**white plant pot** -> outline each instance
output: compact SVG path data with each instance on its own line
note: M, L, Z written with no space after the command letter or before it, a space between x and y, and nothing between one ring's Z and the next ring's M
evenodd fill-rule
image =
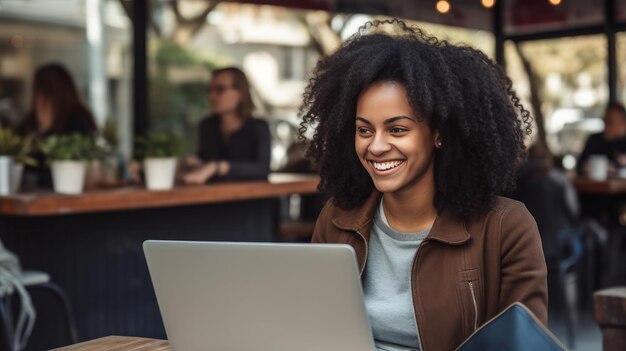
M84 185L87 165L87 161L77 161L63 160L61 161L55 161L51 164L54 188L57 193L74 195L82 193Z
M13 169L14 161L12 157L3 155L0 158L0 196L4 196L13 194L12 187Z
M150 190L168 190L173 188L177 162L177 158L171 157L173 158L148 158L144 159L144 170L146 183L146 187Z

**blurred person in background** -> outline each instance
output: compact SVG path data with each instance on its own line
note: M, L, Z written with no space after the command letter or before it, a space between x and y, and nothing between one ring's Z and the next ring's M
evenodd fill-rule
M34 77L32 94L31 109L18 126L17 131L23 135L34 135L38 140L54 134L70 134L77 133L93 135L97 132L97 127L92 113L80 97L77 87L68 70L60 64L50 63L39 67L36 71ZM37 166L26 166L25 171L25 179L36 177L35 181L38 186L51 186L51 175L45 161L45 156L39 151L33 156L38 162Z
M608 105L603 118L604 122L604 130L600 133L590 135L580 156L577 163L577 171L579 175L584 176L589 175L589 167L588 160L591 155L603 155L607 157L609 161L609 175L614 176L619 168L626 167L626 110L622 104L614 102Z
M557 279L564 279L563 273L572 270L580 260L584 260L577 273L585 273L577 283L582 290L578 299L591 299L591 294L600 282L599 275L605 275L607 264L605 257L607 253L608 233L596 220L582 217L580 203L577 192L571 181L562 170L554 166L554 160L546 147L537 143L529 148L527 162L518 169L516 189L511 197L524 203L535 219L541 236L542 245L549 272L549 291L554 301L559 301L563 282ZM557 269L563 271L556 274Z
M33 81L31 108L17 128L18 133L25 135L33 135L40 140L54 134L69 134L78 133L90 135L96 135L97 127L93 115L81 97L69 71L63 65L56 63L49 63L37 68ZM52 184L52 178L43 153L38 152L32 156L37 160L37 166L25 166L24 171L24 181L32 185L47 187Z
M199 128L199 144L197 155L186 159L186 167L191 170L184 175L184 181L189 184L202 184L212 179L244 180L261 179L267 179L270 169L270 144L271 140L269 127L266 121L253 117L254 104L251 97L249 81L240 69L233 67L229 67L216 70L212 72L212 77L208 90L208 98L213 112L201 122Z
M34 134L41 137L56 134L70 134L74 133L93 134L98 130L92 113L82 100L75 84L68 70L60 64L53 63L44 65L38 68L34 77L31 109L20 124L17 130L22 134Z
M541 235L544 254L547 260L557 259L559 255L559 233L564 233L578 227L580 210L577 193L571 182L563 172L553 166L553 160L547 148L539 144L535 144L528 150L528 160L517 172L516 188L511 197L524 203L536 221Z

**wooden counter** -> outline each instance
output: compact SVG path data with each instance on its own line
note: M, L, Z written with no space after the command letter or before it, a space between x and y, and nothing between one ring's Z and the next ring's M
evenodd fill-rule
M574 179L574 185L576 189L579 193L604 195L625 194L626 192L626 179L611 179L603 181L596 181L582 178Z
M24 268L48 272L53 281L65 289L73 304L80 340L91 340L107 335L131 335L160 339L166 337L142 249L143 242L148 239L159 240L261 242L269 242L281 240L277 235L281 208L281 196L293 194L315 194L319 179L315 176L273 174L267 182L218 183L201 186L180 186L170 191L154 192L138 187L89 191L79 196L65 196L52 193L19 194L11 197L0 197L0 239L7 248L17 254ZM44 294L32 295L37 306L38 318L27 351L48 349L66 344L64 324L59 321L58 303Z
M309 194L316 193L319 180L317 176L287 174L271 174L268 182L259 181L251 182L223 183L198 186L180 186L168 191L149 191L142 187L126 187L117 189L88 191L81 195L75 196L62 195L51 192L27 193L10 196L0 197L0 215L29 216L41 216L108 211L191 205L250 200L263 198L278 197L294 193L303 194Z

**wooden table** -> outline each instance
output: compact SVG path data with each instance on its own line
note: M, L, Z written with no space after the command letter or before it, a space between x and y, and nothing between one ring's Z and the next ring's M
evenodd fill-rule
M626 286L621 287L616 287L603 290L596 292L593 297L594 303L594 316L602 331L603 339L603 351L618 351L626 350Z
M589 179L583 178L578 178L573 181L576 190L580 193L585 194L600 194L605 195L626 194L626 179L610 179L603 181L597 181Z
M596 286L602 286L603 284L620 285L625 283L626 269L623 258L626 253L623 249L626 242L626 178L614 178L603 181L598 181L582 178L577 178L572 181L578 193L581 206L582 218L593 218L608 231L609 237L608 243L603 244L607 249L602 253L604 257L602 261L598 261L600 269L596 273Z
M626 225L626 188L626 179L616 178L603 181L596 181L584 178L577 178L572 181L579 197L582 211L582 216L595 219L606 228L613 228Z
M169 343L165 340L132 337L112 336L102 338L52 350L55 351L170 351Z

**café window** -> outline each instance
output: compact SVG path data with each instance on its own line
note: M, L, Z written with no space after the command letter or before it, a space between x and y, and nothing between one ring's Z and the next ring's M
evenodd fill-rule
M505 12L505 32L508 34L517 34L531 32L537 32L593 25L600 25L603 23L604 9L604 0L568 1L566 0L513 0L504 2Z
M602 116L608 96L607 67L607 50L606 37L602 35L588 35L517 43L507 42L505 50L507 70L514 83L514 87L523 99L524 106L536 114L531 103L531 94L536 94L540 110L544 118L548 145L555 156L568 154L577 155L581 152L588 135L600 131L603 127ZM529 79L528 67L536 78L532 83ZM527 67L522 63L527 61Z
M616 58L617 66L617 94L618 100L622 103L626 103L626 66L622 63L626 62L626 32L621 32L616 34L617 50L617 60Z

